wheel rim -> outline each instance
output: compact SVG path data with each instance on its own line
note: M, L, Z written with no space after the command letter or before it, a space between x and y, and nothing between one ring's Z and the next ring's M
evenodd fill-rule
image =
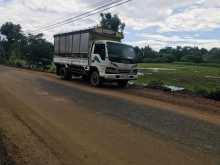
M99 84L99 76L97 72L93 72L91 78L91 84L94 86L98 86Z

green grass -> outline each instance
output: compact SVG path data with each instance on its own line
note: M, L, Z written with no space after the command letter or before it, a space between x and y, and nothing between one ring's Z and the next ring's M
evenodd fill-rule
M145 76L140 76L136 83L141 84L147 84L151 82L152 81L161 81L165 84L168 85L172 85L180 87L184 87L187 90L195 93L204 92L212 92L220 89L220 78L214 78L215 77L220 77L220 65L198 64L177 63L171 64L153 64L149 63L151 64L139 64L139 68L167 68L172 70L158 70L156 71L149 69L143 71L144 75ZM209 76L214 77L212 78L208 77L206 76Z

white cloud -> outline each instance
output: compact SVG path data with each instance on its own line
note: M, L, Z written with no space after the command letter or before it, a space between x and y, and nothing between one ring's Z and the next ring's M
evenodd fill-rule
M73 16L82 12L82 9L86 9L90 7L95 3L100 2L99 0L92 1L88 0L11 0L5 5L0 8L3 14L3 18L0 23L9 19L16 22L24 24L26 30L40 25L46 25L52 23L57 20L62 19L66 17ZM120 14L128 26L134 29L143 29L147 27L154 26L162 26L165 20L171 16L175 8L189 5L195 3L194 1L190 0L178 0L178 2L175 0L156 0L134 0L127 5L111 10Z
M161 32L168 31L195 31L199 30L208 31L216 28L220 28L220 0L177 0L179 1L173 0L147 0L149 1L143 0L136 0L128 7L124 7L122 11L119 12L126 21L127 25L132 28L136 30L142 30L146 28L151 27L157 26ZM175 12L181 9L181 13Z
M220 0L156 0L132 0L129 4L110 10L114 13L118 13L127 26L126 30L129 35L133 35L127 30L128 29L133 29L136 33L140 33L140 30L146 30L150 27L155 27L155 29L160 29L155 33L161 36L155 36L150 38L145 36L146 38L134 43L144 44L146 39L154 48L170 45L175 45L175 43L171 44L167 41L177 40L179 42L173 41L179 44L187 44L192 45L195 43L201 46L204 45L205 47L218 46L219 42L214 40L199 40L195 39L198 30L203 31L211 31L216 28L220 28ZM77 15L90 8L95 6L94 4L103 0L23 0L0 0L0 10L1 14L0 25L7 21L11 21L15 23L21 24L25 32L36 30L40 26L52 24L59 20ZM53 35L60 32L65 32L97 25L99 21L99 16L97 15L80 22L70 24L44 32L47 38L52 41ZM176 36L172 38L163 38L162 33L171 31L180 32L195 32L195 35L187 37L182 41L183 38ZM162 38L162 41L158 40Z
M195 9L190 9L178 14L173 15L167 18L161 27L160 31L164 32L169 31L196 31L200 30L207 31L220 27L220 9L218 8L193 8Z

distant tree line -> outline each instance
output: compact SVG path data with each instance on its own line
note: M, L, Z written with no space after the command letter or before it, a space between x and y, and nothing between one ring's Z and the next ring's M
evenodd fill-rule
M0 40L0 62L5 64L9 64L13 65L31 67L36 67L44 68L51 64L52 63L53 53L53 44L47 41L43 38L43 34L39 34L35 35L31 34L24 34L20 25L17 25L10 22L7 22L0 27L0 33L5 36L6 36L7 40Z
M137 47L135 47L135 50L138 56L138 61L144 63L162 63L166 62L167 63L178 62L182 62L201 63L220 63L220 48L213 48L210 50L204 49L206 48L190 47L181 47L179 46L175 48L169 47L163 48L158 51L153 50L150 46L147 46L143 48Z

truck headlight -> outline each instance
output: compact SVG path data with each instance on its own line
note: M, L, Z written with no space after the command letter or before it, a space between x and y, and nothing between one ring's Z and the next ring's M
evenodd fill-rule
M105 71L107 75L108 74L119 74L119 73L118 69L111 67L107 67Z

